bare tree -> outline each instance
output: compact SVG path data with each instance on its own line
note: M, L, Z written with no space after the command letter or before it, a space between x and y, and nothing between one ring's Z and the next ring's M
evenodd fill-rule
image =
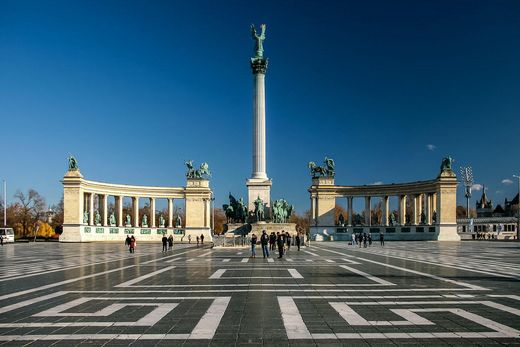
M22 191L17 191L14 197L18 200L18 204L20 208L18 216L17 221L21 226L21 236L26 236L32 231L36 228L39 218L43 216L43 213L45 209L45 200L36 190L30 189L26 195Z

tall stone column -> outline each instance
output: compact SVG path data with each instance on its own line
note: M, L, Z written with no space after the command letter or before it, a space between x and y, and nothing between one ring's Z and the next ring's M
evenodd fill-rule
M365 224L366 226L370 226L371 224L371 198L370 196L366 196L365 199Z
M102 224L103 226L107 226L108 224L108 196L109 195L106 194L102 195Z
M382 210L383 214L382 217L381 225L386 226L388 226L389 216L389 198L388 196L384 196L382 199Z
M117 226L119 227L123 227L124 225L123 220L124 222L123 211L123 203L124 197L122 196L117 196L115 197L116 201L117 219Z
M172 228L174 227L173 214L173 198L168 198L168 227Z
M139 227L139 197L134 197L132 198L133 214L133 226L135 227Z
M348 226L352 226L353 214L353 197L351 196L350 195L347 199L347 204L348 204L347 208L348 212Z
M406 223L406 213L407 197L406 195L403 195L399 196L399 201L398 205L399 213L399 224L401 225L405 225Z
M94 225L94 193L90 193L89 198L89 225Z
M430 223L431 225L431 195L430 193L426 193L425 195L424 193L424 211L426 218L425 223L429 225Z
M254 201L259 197L270 206L270 190L272 183L268 177L266 171L266 127L265 104L265 74L267 70L268 60L263 57L263 50L261 41L265 40L265 35L263 33L262 40L258 41L261 49L258 49L258 42L255 56L250 60L253 76L253 121L252 144L252 173L246 184L248 188L248 206L249 210L254 210ZM263 32L265 31L265 27L263 27Z
M419 212L419 202L418 204L419 197L418 195L414 195L413 198L413 218L412 220L414 225L418 225L419 224L419 220L418 216Z
M156 208L155 203L156 202L155 198L150 198L150 225L153 229L154 228L156 227L155 212Z

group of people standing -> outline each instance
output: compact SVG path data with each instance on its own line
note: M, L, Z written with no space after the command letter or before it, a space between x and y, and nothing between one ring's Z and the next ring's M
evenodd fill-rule
M196 236L197 248L201 243L203 246L204 240L204 236L202 233L199 238L199 236ZM192 236L190 235L192 234L188 235L188 243L191 244Z
M282 258L285 253L290 249L292 241L292 237L289 233L284 231L275 233L273 231L269 236L264 229L260 238L260 242L262 249L263 257L265 258L269 257L270 253L275 251L275 247L277 247L279 255L278 258ZM250 240L251 246L251 257L256 259L256 247L258 240L257 236L253 233ZM295 237L295 243L299 252L303 239L298 232Z
M358 234L352 233L352 245L366 248L371 246L372 244L372 237L371 233L360 233ZM381 233L379 234L380 244L382 246L384 246L384 235L385 234Z
M173 249L173 245L174 241L173 235L171 235L168 237L164 234L162 238L162 252L166 252L169 250Z
M125 244L128 248L130 253L135 253L136 241L135 237L132 234L131 238L128 234L125 240Z

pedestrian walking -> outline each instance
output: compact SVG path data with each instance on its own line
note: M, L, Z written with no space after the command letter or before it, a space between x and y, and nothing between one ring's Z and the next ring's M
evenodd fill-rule
M267 234L265 230L263 230L262 233L260 240L262 249L263 255L264 258L269 257L269 253L268 244L270 242L270 238Z
M381 232L379 236L380 240L380 245L383 246L384 246L384 234Z
M287 252L290 249L291 243L292 238L290 234L287 232L286 234L286 238Z
M165 234L163 234L162 241L162 252L167 252L167 245L168 239Z
M256 234L253 233L250 240L251 244L251 256L252 258L256 258L256 248L257 238Z
M173 235L170 235L168 238L168 246L169 250L173 249L173 245L174 241Z
M368 236L368 242L369 248L372 244L372 237L371 233L368 233L367 238Z
M136 240L134 236L132 234L130 241L129 249L130 253L135 253L136 244Z
M196 236L196 239L197 247L199 247L199 243L200 241L199 236Z
M300 251L300 243L301 245L300 233L298 232L295 237L296 247L297 245L297 250Z
M355 234L356 233L352 233L352 244L354 248L356 245L356 238L357 238Z
M129 235L128 234L125 240L125 246L129 247L130 245L131 239Z
M363 247L366 248L367 248L367 237L366 233L363 233Z
M201 242L202 246L204 241L204 236L202 233L200 237Z
M192 236L190 235L188 235L188 243L191 244L191 240Z
M282 236L279 231L278 233L277 231L277 241L276 239L279 255L279 259L283 257L284 245L284 241Z

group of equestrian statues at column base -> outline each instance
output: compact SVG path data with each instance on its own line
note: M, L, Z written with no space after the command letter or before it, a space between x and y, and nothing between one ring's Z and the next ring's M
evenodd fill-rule
M289 204L285 199L279 199L272 202L270 207L259 197L254 201L255 211L249 211L242 198L236 199L230 192L229 197L229 204L224 204L223 209L226 215L227 223L249 223L260 222L283 223L287 223L289 220L294 210L294 206Z

